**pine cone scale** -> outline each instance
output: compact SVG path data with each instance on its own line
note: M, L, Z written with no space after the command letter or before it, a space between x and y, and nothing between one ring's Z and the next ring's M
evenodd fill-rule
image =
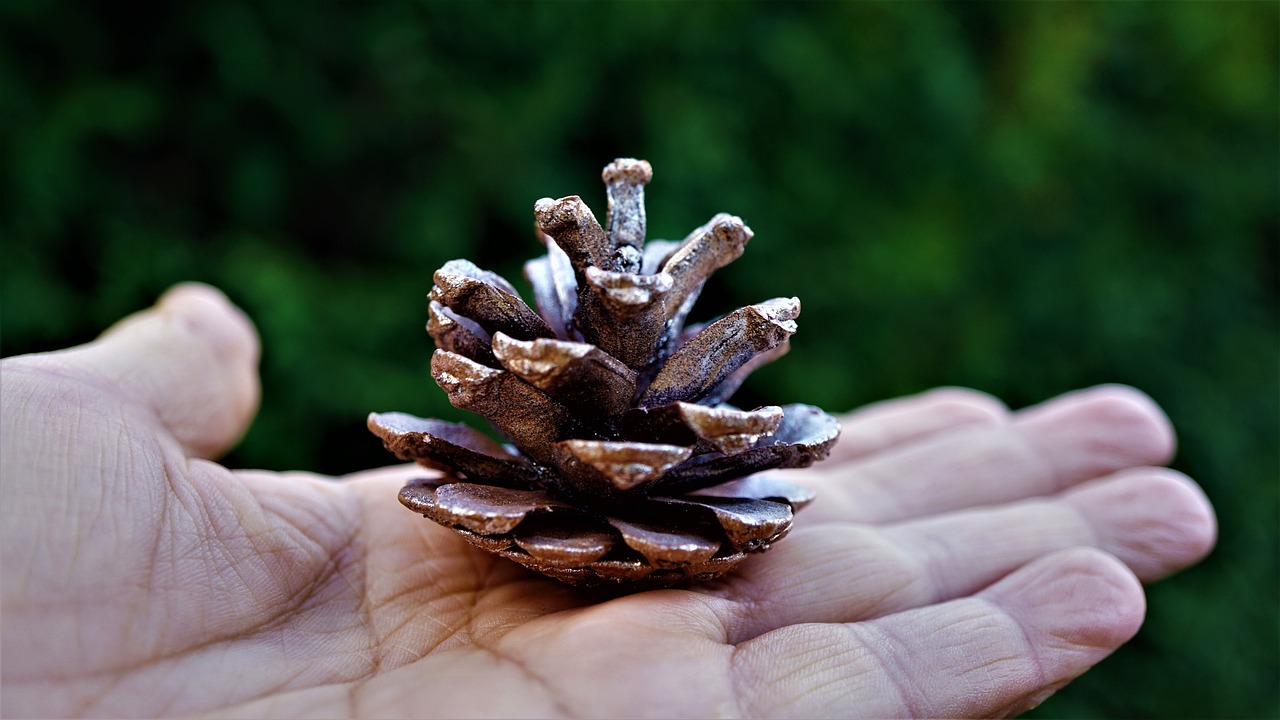
M601 483L594 482L596 474L603 477L616 491L629 491L664 476L672 469L689 458L692 452L691 448L674 445L650 443L571 439L557 443L557 447L593 471L578 483L579 490L588 495L600 491ZM571 469L570 465L566 462L566 470Z
M384 440L384 446L401 460L415 461L434 469L458 472L469 477L483 477L496 484L513 487L532 487L539 474L538 468L521 457L510 454L500 445L487 436L465 425L435 420L426 420L402 413L372 413L368 419L368 428Z
M802 509L813 501L817 494L813 490L796 484L776 479L767 475L751 475L746 477L726 482L713 486L692 491L684 497L691 499L713 498L734 499L761 499L786 503L795 511Z
M718 451L726 455L743 452L776 432L783 418L783 408L776 406L765 406L748 412L726 407L712 408L688 402L677 402L650 408L635 408L622 417L619 426L623 435L630 439L686 445L692 445L695 455Z
M706 280L715 271L740 257L753 234L740 218L722 213L716 215L711 221L697 230L663 263L662 271L672 277L675 289L671 295L678 300L668 306L668 320L681 325L697 299Z
M472 531L486 535L503 534L511 531L533 511L547 511L566 506L548 495L545 490L520 490L463 482L445 484L435 490L433 502L436 512L441 516L449 518L452 523Z
M566 254L572 263L579 288L583 287L584 271L586 267L597 267L611 271L616 269L613 256L613 248L605 232L589 209L579 196L574 195L558 199L544 198L535 203L535 219L540 230L555 239L556 243Z
M711 393L735 372L757 356L771 351L788 339L796 330L794 319L799 316L800 306L797 298L781 298L740 309L709 325L673 353L640 398L640 406L645 407L679 401L697 401Z
M839 433L839 426L835 420L818 409L807 405L796 404L783 407L784 415L777 431L749 450L729 456L711 453L695 456L673 470L669 476L671 485L687 491L727 481L737 476L783 467L790 468L806 467L826 457Z
M587 341L596 344L631 368L639 370L648 365L665 330L663 318L666 296L672 286L672 279L667 274L637 275L604 271L591 266L585 273L590 302L580 303L575 322Z
M606 220L606 234L615 249L615 259L622 272L640 272L641 258L640 249L644 243L646 231L646 219L644 207L644 187L652 177L651 167L643 160L619 159L606 166L601 175L606 184L608 205Z
M687 496L686 498L655 498L656 502L668 503L708 510L712 513L735 550L743 552L762 551L789 531L794 514L790 505L784 502L745 498L724 498Z
M573 426L575 417L569 410L540 391L507 371L489 368L456 354L438 349L432 358L431 372L438 385L445 391L454 406L478 413L491 421L504 432L535 461L554 465L552 445Z
M499 363L491 350L491 335L472 320L457 315L436 301L431 299L428 308L429 320L426 329L438 348L455 353L490 367L497 367Z
M609 533L575 528L553 527L547 529L520 534L514 538L515 545L536 559L553 565L574 568L586 567L604 557L615 546L615 536Z
M521 300L509 283L495 274L480 270L470 263L452 261L435 273L433 279L435 283L429 297L456 313L473 321L489 333L500 331L519 339L533 339L543 337L555 337L554 333L544 320Z
M524 266L524 275L533 288L535 303L547 324L556 332L557 337L568 340L574 339L573 319L577 306L577 283L571 261L561 248L548 236L540 231L539 235L549 254L527 261Z
M607 520L619 531L625 544L640 554L656 568L678 567L688 564L699 564L708 560L720 550L722 542L713 538L691 532L674 532L661 526L636 522L630 522L612 517Z
M493 336L492 351L503 368L511 372L571 410L589 414L616 415L628 409L636 391L637 373L597 346L564 340L518 341L499 333Z

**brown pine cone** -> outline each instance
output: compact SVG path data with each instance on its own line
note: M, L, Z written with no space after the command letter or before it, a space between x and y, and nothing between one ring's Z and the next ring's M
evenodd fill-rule
M395 413L371 413L367 424L396 456L442 471L443 477L410 482L400 493L400 502L485 549L570 584L624 583L648 587L716 577L735 567L748 553L765 551L790 530L793 512L811 501L813 492L789 482L754 474L767 469L806 466L825 457L840 432L835 419L808 405L768 406L746 412L723 403L753 369L786 353L800 307L797 298L779 298L743 308L705 325L685 328L685 319L710 273L740 256L753 233L736 217L720 213L681 242L645 241L644 185L652 178L648 162L619 158L604 169L609 205L605 229L578 196L537 201L534 217L548 253L525 264L539 312L531 310L507 281L464 260L452 260L435 273L427 327L438 347L431 361L431 374L455 406L482 414L512 443L506 446L467 426Z

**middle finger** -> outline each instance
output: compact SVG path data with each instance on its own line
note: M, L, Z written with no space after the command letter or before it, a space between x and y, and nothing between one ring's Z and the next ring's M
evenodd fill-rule
M1166 418L1156 405L1142 393L1127 387L1104 386L1063 396L1018 413L1011 423L963 426L903 444L861 459L828 467L819 466L793 475L811 484L819 493L812 507L797 518L801 526L827 521L877 523L894 522L972 507L989 506L1057 493L1078 483L1131 467L1161 465L1171 458L1174 436Z

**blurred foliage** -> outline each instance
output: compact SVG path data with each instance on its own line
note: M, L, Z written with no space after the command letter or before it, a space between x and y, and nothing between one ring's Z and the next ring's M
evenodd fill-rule
M1221 514L1221 545L1206 564L1151 589L1149 622L1134 642L1036 712L1055 716L1248 717L1280 714L1278 411L1280 128L1276 3L780 4L179 3L150 6L9 0L0 7L0 236L4 354L40 351L83 341L181 279L219 285L256 321L264 342L262 412L229 465L348 472L390 460L362 425L369 409L462 419L428 379L424 299L434 267L461 255L517 279L522 261L537 252L530 213L535 198L581 193L603 215L599 169L614 156L647 157L657 172L648 194L651 236L680 237L718 210L742 215L757 233L745 258L715 277L698 309L704 318L769 296L800 294L805 309L791 355L754 376L739 403L809 401L837 410L942 384L976 386L1018 407L1079 386L1116 381L1140 386L1168 410L1181 436L1177 467L1200 480Z

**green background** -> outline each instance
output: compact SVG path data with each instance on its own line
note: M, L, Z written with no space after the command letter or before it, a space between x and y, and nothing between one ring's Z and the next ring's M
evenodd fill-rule
M7 355L80 343L182 279L219 285L257 322L263 341L264 406L230 465L343 472L389 461L362 423L370 409L461 419L427 377L426 295L434 267L462 255L518 281L521 262L536 253L531 208L538 197L580 194L603 215L599 168L616 156L645 157L656 169L648 194L650 237L680 237L719 210L741 215L757 233L745 256L712 280L694 320L773 296L799 294L805 305L791 355L753 376L739 403L810 401L838 410L943 384L978 387L1019 407L1077 387L1113 381L1140 386L1168 410L1181 436L1176 467L1199 479L1220 512L1221 543L1205 564L1150 589L1149 621L1133 642L1034 713L1041 716L1248 717L1280 715L1278 384L1280 324L1280 121L1277 3L635 4L183 3L128 10L125 3L15 2L0 3L0 192L2 351Z

